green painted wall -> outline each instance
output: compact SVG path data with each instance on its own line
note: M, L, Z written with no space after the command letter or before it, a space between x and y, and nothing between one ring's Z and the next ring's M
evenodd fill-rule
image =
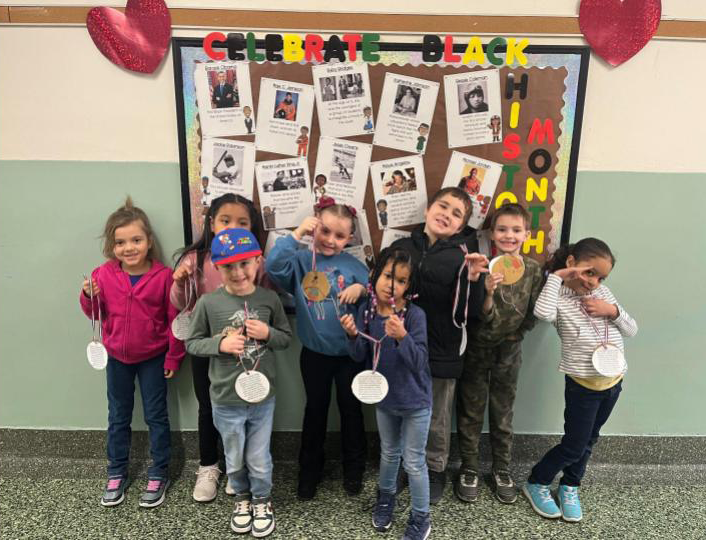
M107 415L104 373L91 370L84 357L85 346L90 337L90 324L79 310L77 299L82 275L102 262L98 238L106 217L129 194L150 216L165 254L171 254L183 241L178 165L174 164L0 161L0 427L75 428L105 428ZM702 201L706 200L706 175L623 173L579 173L573 217L572 240L591 235L607 240L619 260L607 283L641 326L638 336L626 343L630 369L620 401L604 432L614 434L706 435L706 418L702 413L706 384L704 353L706 319L704 273L706 262ZM563 379L556 369L559 355L554 329L543 324L526 339L514 428L519 433L554 433L562 431ZM299 430L303 405L303 392L298 369L298 343L278 356L278 404L275 422L276 430ZM173 429L194 429L197 420L187 363L170 388L170 411ZM138 401L135 426L143 429Z

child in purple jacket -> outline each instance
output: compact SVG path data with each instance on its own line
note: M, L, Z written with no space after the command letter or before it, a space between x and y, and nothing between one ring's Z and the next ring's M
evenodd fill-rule
M154 237L147 215L128 198L124 206L112 213L105 224L103 253L109 260L94 270L90 281L84 281L80 299L82 310L90 317L101 312L104 345L108 353L107 374L107 389L109 409L109 421L107 442L108 468L108 481L101 500L102 506L114 506L122 502L127 485L135 377L139 380L145 420L149 428L151 464L148 470L148 482L138 504L148 508L160 505L164 500L169 482L167 472L170 456L170 430L167 409L167 379L173 377L185 354L183 343L172 336L170 326L178 311L169 302L172 271L154 258Z

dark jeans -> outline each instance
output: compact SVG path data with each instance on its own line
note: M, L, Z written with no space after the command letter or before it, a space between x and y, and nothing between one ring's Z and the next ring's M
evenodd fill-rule
M149 429L150 453L153 462L148 469L148 478L166 478L171 451L170 432L167 408L167 384L164 374L164 354L136 364L125 364L111 357L108 362L106 373L107 377L107 392L109 408L109 421L107 442L108 468L108 475L127 475L131 440L131 424L134 404L135 384L135 376L139 379L140 391L142 397L144 417Z
M210 396L210 387L211 383L208 374L210 359L205 357L191 356L193 385L198 404L198 432L200 463L201 466L211 466L217 463L219 459L218 443L219 441L219 433L214 424Z
M300 358L300 366L306 394L306 403L301 438L301 445L299 457L300 470L299 475L301 480L318 482L324 466L324 445L327 427L327 418L331 396L331 388L334 381L336 385L336 393L341 422L341 451L344 477L350 478L362 475L365 467L366 453L366 439L361 404L352 393L351 384L353 379L363 368L363 364L355 362L348 356L330 356L318 353L303 347Z
M594 391L582 386L566 376L565 396L564 429L565 433L560 443L549 451L533 468L528 482L546 485L551 484L558 473L564 471L560 483L569 486L579 486L594 445L598 439L600 430L609 417L617 401L622 388L622 381L607 390Z

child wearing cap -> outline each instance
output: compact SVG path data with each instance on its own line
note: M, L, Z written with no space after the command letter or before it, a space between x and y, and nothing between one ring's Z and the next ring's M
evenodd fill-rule
M275 359L272 351L287 348L291 338L291 331L282 305L276 293L255 284L262 252L254 235L245 229L225 229L214 238L211 247L211 259L221 275L223 287L201 297L194 307L186 350L193 355L210 357L209 374L214 423L222 438L226 462L226 472L236 492L234 509L230 521L231 529L237 533L250 533L257 538L268 536L275 528L274 512L270 497L272 485L272 461L269 449L275 403ZM245 371L256 380L266 377L259 396L241 390L246 385L236 382Z

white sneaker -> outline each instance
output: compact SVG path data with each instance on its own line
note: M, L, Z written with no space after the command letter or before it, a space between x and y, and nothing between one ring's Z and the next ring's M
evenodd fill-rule
M210 502L216 498L221 471L216 464L211 466L200 466L196 474L197 478L193 493L193 499L199 502Z
M236 495L236 491L234 487L233 487L231 483L230 478L228 478L225 489L225 493L230 496L232 496Z
M267 536L273 532L275 528L275 517L270 497L252 498L252 526L251 533L254 537L259 538Z

